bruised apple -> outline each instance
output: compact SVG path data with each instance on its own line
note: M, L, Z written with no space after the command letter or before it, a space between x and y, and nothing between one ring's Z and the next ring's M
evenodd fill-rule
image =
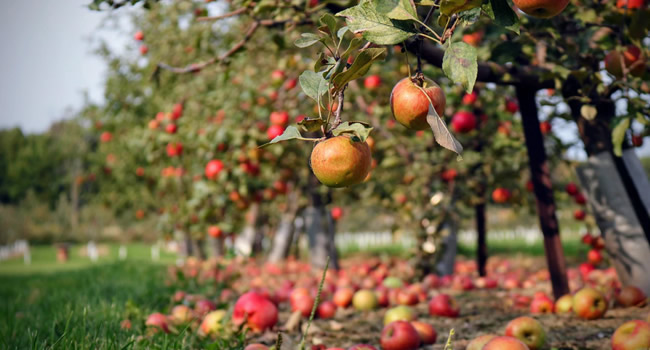
M370 149L367 143L355 141L346 136L337 136L326 140L317 144L313 150L311 156L311 166L315 175L321 183L329 187L345 187L361 183L366 177L370 170L372 161Z
M533 17L542 18L550 18L555 16L562 12L565 9L569 2L569 0L513 0L513 2L520 10L529 15Z
M417 79L407 77L399 81L394 87L391 93L390 102L392 113L396 120L407 128L415 130L423 130L429 128L426 118L429 109L430 101L439 116L443 115L446 103L446 99L443 91L434 81L424 78L420 87Z

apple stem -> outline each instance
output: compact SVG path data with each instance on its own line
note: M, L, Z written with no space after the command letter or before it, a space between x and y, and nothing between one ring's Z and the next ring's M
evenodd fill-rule
M337 96L338 100L338 104L337 108L335 112L335 117L334 121L330 130L334 129L339 126L342 122L341 114L342 114L344 99L344 92L347 85L346 85L339 91Z

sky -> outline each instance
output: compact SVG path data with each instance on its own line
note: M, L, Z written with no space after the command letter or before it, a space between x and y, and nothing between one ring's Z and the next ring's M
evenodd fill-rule
M18 0L16 1L2 1L0 5L0 81L0 128L20 126L27 133L42 132L47 130L51 123L65 116L67 108L80 109L84 100L84 92L88 93L91 101L102 101L105 66L102 60L91 52L93 46L88 41L91 35L96 35L97 29L107 14L88 10L85 6L91 0L66 0L62 1L38 0ZM107 40L112 48L124 48L130 37L124 33L120 34L115 31L101 30L100 35Z

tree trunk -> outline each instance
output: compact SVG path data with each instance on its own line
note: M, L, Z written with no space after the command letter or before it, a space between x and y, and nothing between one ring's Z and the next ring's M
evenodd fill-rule
M622 179L618 172L615 163L615 158L610 152L603 152L589 157L587 163L579 167L577 172L595 218L605 242L605 246L620 279L623 285L635 285L644 291L646 295L650 295L650 246L645 236L644 231L636 215ZM633 165L636 156L633 150L625 150L623 158ZM644 186L645 193L650 193L650 186L646 178ZM637 170L641 169L640 163Z
M455 259L457 252L457 236L458 224L450 217L449 217L441 224L442 226L439 231L443 238L441 242L441 246L442 252L436 266L436 270L437 274L442 276L451 275L454 273Z
M287 258L289 255L291 244L293 240L295 229L294 225L295 215L283 214L282 218L273 238L272 248L268 258L269 261L274 263L279 262Z
M477 265L480 276L486 276L486 265L488 257L486 238L486 222L485 211L486 207L485 203L475 205L476 232L477 230Z
M579 133L589 157L588 162L578 168L578 174L600 231L605 241L606 249L623 284L635 285L644 290L646 294L650 293L650 200L648 179L634 151L630 149L624 150L622 158L614 156L611 138L611 124L616 114L616 105L611 99L598 95L595 91L590 97L597 110L596 118L589 120L581 117L582 101L576 97L581 86L577 79L569 79L563 88L563 94L571 109L572 115L578 126Z
M179 250L180 254L183 258L187 258L193 255L193 246L191 237L188 232L184 231L182 233L183 237L181 241L179 243Z
M212 256L216 258L221 258L224 254L225 249L224 244L224 240L223 236L218 238L211 238L211 244Z
M556 209L547 159L537 113L537 107L535 97L536 91L525 86L517 85L516 91L521 113L526 145L529 159L529 163L536 201L540 225L544 238L544 242L547 264L550 274L554 297L558 298L569 293L568 280L566 272L566 264L559 233L559 225L555 213Z
M235 250L240 254L246 256L250 256L253 252L253 246L254 246L257 233L256 225L259 214L259 203L253 203L249 209L248 213L246 215L246 224L240 235L239 234L235 240Z

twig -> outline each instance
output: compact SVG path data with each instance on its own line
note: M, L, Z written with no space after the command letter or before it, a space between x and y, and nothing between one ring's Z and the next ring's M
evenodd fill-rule
M162 62L157 65L157 68L168 70L174 73L183 74L197 72L208 66L213 64L224 60L236 52L244 46L252 36L259 27L261 22L255 20L248 29L244 37L244 38L231 47L228 51L219 56L214 57L206 61L199 63L194 63L189 65L185 67L177 67L171 66Z
M208 16L200 17L196 18L196 21L215 21L231 17L236 16L245 12L249 9L245 7L244 7L219 16Z
M344 93L346 86L344 86L339 92L337 98L338 96L338 104L337 108L335 112L335 117L334 121L330 130L334 129L339 126L342 122L341 114L342 114L344 98Z

